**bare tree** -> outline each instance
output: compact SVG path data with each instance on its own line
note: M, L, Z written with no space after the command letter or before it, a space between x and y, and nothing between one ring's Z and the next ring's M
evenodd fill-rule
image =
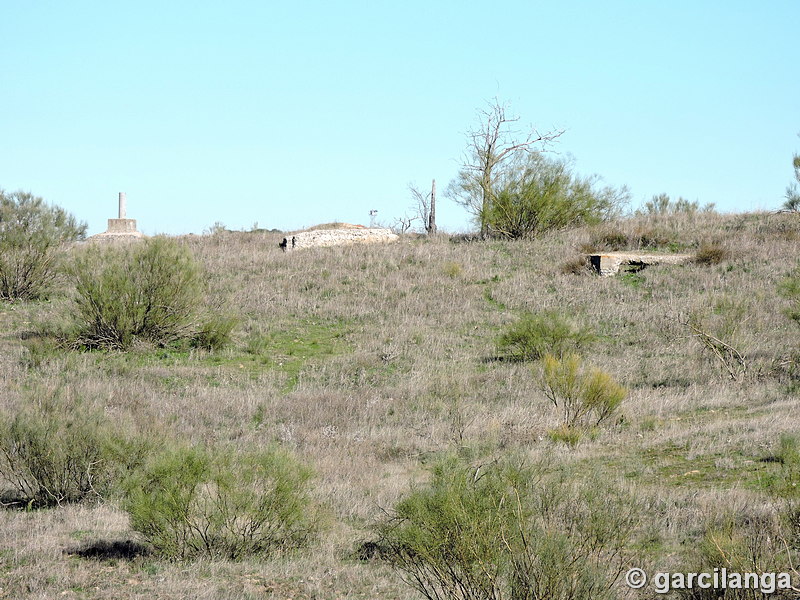
M433 178L430 199L430 207L427 220L426 221L426 230L428 235L434 235L437 233L436 218L436 182Z
M437 233L436 220L436 208L435 204L436 200L436 184L435 179L432 182L431 192L427 194L423 192L413 183L409 183L409 190L416 202L416 217L422 221L425 230L428 235L433 235Z
M496 183L501 176L503 164L521 153L535 152L537 145L542 148L563 134L563 130L553 130L542 134L534 127L524 131L517 130L516 126L520 118L509 113L507 104L495 98L487 107L479 111L478 126L468 131L466 135L468 141L462 167L456 179L451 182L446 195L466 207L476 218L480 225L482 236L488 233L487 213L495 195Z
M393 232L401 235L406 233L410 230L414 222L419 218L416 216L411 216L405 215L394 219L394 223L391 227Z

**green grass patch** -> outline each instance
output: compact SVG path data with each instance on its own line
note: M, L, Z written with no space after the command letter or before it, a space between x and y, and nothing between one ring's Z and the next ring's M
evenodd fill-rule
M780 466L763 461L760 457L749 456L737 451L721 452L689 456L690 452L687 446L670 442L665 444L648 448L636 448L621 456L598 456L580 461L587 468L598 469L617 476L622 476L641 485L663 488L684 488L729 489L742 488L760 491L766 490L775 482Z
M483 296L484 298L492 308L502 311L505 311L507 308L506 304L494 298L491 288L487 287L484 289Z
M352 332L353 324L347 321L325 321L317 319L301 319L282 327L272 327L264 332L254 332L247 338L241 363L247 368L256 365L280 370L288 375L287 388L292 389L296 384L300 373L307 362L344 353L351 348L346 339L347 334Z
M266 370L278 370L286 375L285 389L289 391L294 388L303 369L309 362L317 361L349 351L352 347L346 338L355 329L352 321L338 320L334 321L308 318L301 318L282 323L271 323L264 331L254 331L233 347L220 351L211 352L192 348L185 344L174 344L159 348L142 348L123 353L110 353L103 351L86 352L83 356L94 357L98 365L110 374L119 375L128 374L132 371L154 367L175 369L167 377L159 376L156 381L167 390L173 391L197 381L198 376L194 369L212 367L228 369L255 377ZM206 374L205 378L210 385L220 384L215 376ZM191 367L191 372L184 372L181 367Z
M640 289L646 280L644 276L640 273L641 269L636 270L626 270L622 272L619 278L622 283L635 289Z

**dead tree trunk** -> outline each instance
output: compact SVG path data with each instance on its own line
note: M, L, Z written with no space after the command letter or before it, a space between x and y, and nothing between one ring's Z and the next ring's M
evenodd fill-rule
M428 222L426 225L427 235L434 235L437 233L435 204L436 202L436 184L435 179L432 182L432 188L430 200L430 207L429 211Z

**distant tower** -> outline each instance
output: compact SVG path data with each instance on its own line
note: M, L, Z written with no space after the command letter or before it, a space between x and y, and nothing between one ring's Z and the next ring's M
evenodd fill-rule
M369 211L370 221L370 228L374 228L376 225L376 216L378 212L378 211L373 209Z

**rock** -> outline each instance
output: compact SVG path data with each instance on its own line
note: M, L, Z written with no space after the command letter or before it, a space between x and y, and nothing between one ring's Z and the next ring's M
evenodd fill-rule
M397 241L400 237L389 229L379 228L368 228L356 226L351 226L332 229L312 229L287 235L279 245L285 251L290 251L314 247L326 247L342 245L361 244L388 243Z
M650 254L631 252L610 252L601 254L592 254L588 255L590 263L595 270L602 276L610 276L616 274L622 265L638 265L642 267L659 264L683 264L692 260L694 255L686 254Z

